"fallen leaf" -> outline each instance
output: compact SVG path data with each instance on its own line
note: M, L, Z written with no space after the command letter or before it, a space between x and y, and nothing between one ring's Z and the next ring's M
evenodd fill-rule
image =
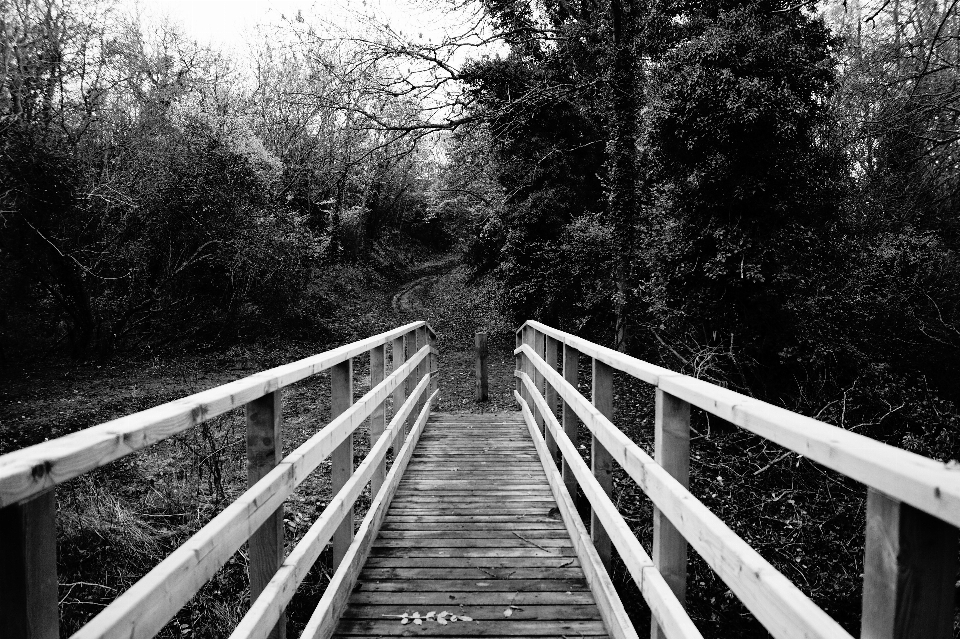
M400 622L403 625L408 624L410 621L410 619L406 617L403 617Z
M415 625L422 625L423 621L421 618L418 617L413 619L413 621Z
M510 617L513 613L513 612L512 608L508 608L504 610L503 615L505 617Z
M462 621L468 621L466 622L473 621L473 620L471 617L462 615L458 618Z
M441 625L446 625L449 623L448 620L442 617L438 617L436 620L437 623Z

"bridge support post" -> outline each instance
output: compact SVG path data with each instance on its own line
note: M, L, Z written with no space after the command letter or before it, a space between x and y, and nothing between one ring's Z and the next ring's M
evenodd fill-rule
M657 389L655 399L655 461L660 465L686 489L689 485L690 431L690 404ZM654 505L653 510L653 562L681 604L685 606L687 562L687 541L663 514ZM666 636L655 620L651 618L651 639L662 639Z
M533 330L533 341L532 345L534 350L541 358L545 359L545 345L546 337L541 331ZM531 362L530 367L534 384L538 392L541 396L545 396L545 378ZM542 434L546 434L545 417L531 404L538 428Z
M592 380L592 403L601 414L612 422L614 409L613 402L613 369L608 365L594 358ZM611 455L594 435L591 444L591 470L606 495L612 499L613 493L613 479L614 461ZM591 508L591 534L595 548L608 573L612 570L612 543L595 511Z
M534 329L528 325L524 325L522 335L522 343L534 349ZM531 380L535 382L533 365L525 355L521 355L521 369ZM532 399L529 394L524 385L521 385L521 395L528 405L533 411L533 406Z
M953 636L955 582L957 571L958 531L951 525L888 496L870 487L867 498L866 534L861 639L906 639L912 637L947 639Z
M331 368L331 419L340 415L353 404L353 380L352 359L348 359ZM352 432L333 452L331 458L331 494L335 495L339 492L354 472L353 457L354 436ZM354 538L354 507L351 506L333 536L333 569L338 568Z
M545 353L545 358L550 367L554 370L558 370L559 341L552 337L546 336ZM555 388L544 379L545 393L545 401L556 418L558 405L558 394ZM544 430L546 446L555 464L558 460L559 454L558 446L554 438L549 429L545 428Z
M380 345L370 350L370 387L372 388L381 383L385 378L385 345ZM371 415L368 431L370 447L373 447L385 430L385 403L379 403ZM378 464L371 477L371 484L370 493L372 498L378 494L386 475L386 464L384 459Z
M571 384L574 388L578 388L579 358L579 352L573 348L564 343L563 348L563 376L565 381ZM567 402L563 402L562 425L564 432L573 444L575 448L579 446L578 437L578 418L576 412ZM569 494L576 500L577 498L578 481L571 468L568 461L565 457L562 463L562 478Z
M424 347L427 343L427 331L425 325L415 329L416 346L415 350L418 351ZM428 371L428 358L421 361L416 370L415 379L412 381L411 390L417 385ZM417 418L425 403L427 394L423 394L417 402L415 411L411 414L410 425L412 430Z
M438 354L431 353L429 360L429 373L431 376L431 380L429 388L429 394L431 394L439 388L438 369L439 369ZM434 333L427 331L429 345L435 349L437 348L436 341L436 337Z
M402 336L392 340L391 354L392 362L392 370L396 371L406 360L405 345L406 337ZM406 381L402 381L395 389L393 393L393 414L396 415L406 400ZM400 425L398 434L394 440L400 442L399 446L394 445L394 455L405 440L405 425Z
M5 639L58 639L59 633L55 490L51 489L24 502L0 509L0 635Z
M274 468L281 459L282 447L281 392L276 390L248 403L245 408L247 455L248 487L252 486ZM282 564L284 544L283 511L282 505L250 536L248 571L251 604L255 601ZM282 615L269 635L270 639L283 639L285 635L286 618Z
M476 376L475 393L475 400L479 402L488 400L488 377L487 358L488 354L487 339L487 333L478 331L475 335L475 372Z

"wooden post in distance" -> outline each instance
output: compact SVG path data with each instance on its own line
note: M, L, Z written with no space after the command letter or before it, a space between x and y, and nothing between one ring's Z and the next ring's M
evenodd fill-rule
M545 351L545 360L552 369L558 370L559 341L552 337L546 336ZM555 388L550 384L545 381L545 400L555 418L557 414L558 402L559 397ZM545 442L551 457L555 463L558 461L559 453L558 446L554 438L549 429L545 429Z
M275 467L282 457L282 444L281 393L278 389L250 402L245 407L248 487L252 486ZM251 604L261 593L282 563L284 546L283 511L282 505L250 536L248 569ZM270 639L283 639L285 635L286 619L282 613L280 619L269 635Z
M479 402L488 400L488 375L487 360L488 352L486 332L477 332L475 335L475 371L476 375L475 396L475 400Z
M392 360L392 370L395 371L406 361L405 346L405 335L392 340L391 356ZM393 414L396 415L406 400L406 382L404 381L398 384L393 393ZM399 432L397 436L397 441L401 442L405 441L405 425L399 425Z
M578 385L579 352L574 348L563 344L563 378L576 389ZM567 402L563 402L562 423L563 430L575 447L579 445L578 438L578 418L576 412ZM564 460L562 466L562 475L564 483L570 495L576 500L578 482L567 461Z

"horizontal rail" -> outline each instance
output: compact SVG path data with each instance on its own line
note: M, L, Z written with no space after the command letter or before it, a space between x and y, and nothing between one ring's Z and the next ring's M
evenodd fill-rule
M596 513L657 621L671 638L702 639L702 636L634 534L583 460L576 448L565 433L551 410L531 379L521 371L518 375L535 405L588 500ZM529 414L532 421L533 415L526 401L515 391L525 417Z
M73 635L71 639L148 639L156 634L226 562L281 504L292 491L392 393L435 349L427 344L389 376L286 457L272 470L146 575Z
M266 639L302 582L339 525L370 479L421 397L429 385L429 378L424 376L353 474L290 553L230 636L230 639ZM398 453L397 459L402 458L402 453Z
M960 467L950 466L910 452L708 383L628 356L534 321L525 324L608 365L658 387L667 393L840 473L960 528Z
M553 369L526 343L514 351L523 355L575 412L596 439L620 465L763 625L776 637L803 639L814 637L849 639L850 635L708 509L662 467L618 429Z
M423 321L411 323L393 330L183 398L50 441L35 445L0 457L0 508L22 502L56 485L163 440L221 414L244 405L269 393L313 375L421 327L425 327L433 335L433 329Z

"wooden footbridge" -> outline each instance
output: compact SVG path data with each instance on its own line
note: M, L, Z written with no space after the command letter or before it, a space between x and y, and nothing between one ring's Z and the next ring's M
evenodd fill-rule
M223 631L233 639L284 637L284 609L324 548L332 543L335 571L303 633L304 638L413 636L484 637L639 637L700 638L701 633L685 612L687 548L698 553L775 638L851 636L687 491L691 406L716 416L865 484L868 492L862 630L863 638L952 637L960 502L960 470L626 356L530 320L517 333L516 401L520 412L476 415L432 412L438 393L436 336L427 324L419 322L64 437L0 457L0 636L4 639L56 639L58 635L55 486L236 408L246 410L249 489L74 635L74 639L154 637L244 543L248 547L251 606L236 628ZM281 390L321 371L330 371L332 421L281 460ZM656 386L656 451L651 458L612 424L614 369ZM327 458L335 495L308 531L284 552L283 502ZM648 555L610 500L615 464L639 485L655 504L653 552ZM634 629L608 574L613 551L619 554L652 613L652 629ZM369 353L371 389L354 401L352 361ZM353 433L366 421L372 446L364 461L354 468ZM592 364L590 401L577 391L580 359ZM580 456L577 433L580 421L592 433L590 465ZM353 505L369 483L372 502L357 528ZM579 488L590 502L590 521L582 522L570 496Z

